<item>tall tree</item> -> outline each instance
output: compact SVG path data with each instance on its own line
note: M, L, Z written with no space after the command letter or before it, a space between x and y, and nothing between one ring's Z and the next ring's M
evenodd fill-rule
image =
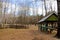
M50 0L50 7L52 13L52 2Z
M44 5L45 11L45 15L47 15L47 11L46 4L46 0L44 0Z
M57 35L56 35L59 39L60 37L60 0L57 0L58 10L58 26Z
M0 19L2 19L2 1L0 1ZM2 23L2 20L1 21Z
M6 18L5 17L6 11L6 0L5 1L4 3L3 1L4 5L4 6L3 10L4 8L3 12L4 10L3 14L4 24L6 23Z

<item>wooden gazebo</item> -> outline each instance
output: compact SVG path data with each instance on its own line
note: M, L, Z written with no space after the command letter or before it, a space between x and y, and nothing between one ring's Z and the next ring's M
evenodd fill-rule
M56 29L58 25L57 23L58 19L57 16L58 18L57 14L53 13L50 14L43 18L39 21L38 22L39 26L39 30L44 31L48 32L46 31L50 30L51 31Z

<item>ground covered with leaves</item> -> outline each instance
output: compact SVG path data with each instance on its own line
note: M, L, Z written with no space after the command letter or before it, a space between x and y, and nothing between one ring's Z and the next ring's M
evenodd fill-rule
M8 29L10 28L6 29L0 29L0 40L57 40L59 39L55 38L48 34L44 34L44 33L38 31L38 27L34 25L30 26L29 25L29 29Z

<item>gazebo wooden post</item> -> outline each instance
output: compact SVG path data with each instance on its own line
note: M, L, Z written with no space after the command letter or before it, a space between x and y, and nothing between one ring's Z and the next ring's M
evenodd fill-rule
M50 31L52 32L53 30L53 21L51 24L52 26Z
M46 32L48 28L48 22L46 22Z
M40 29L42 32L42 22L40 25Z

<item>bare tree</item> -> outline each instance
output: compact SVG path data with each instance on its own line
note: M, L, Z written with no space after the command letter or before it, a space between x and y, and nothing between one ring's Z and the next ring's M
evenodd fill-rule
M51 13L53 11L52 8L52 2L50 0L50 5Z
M0 21L2 24L2 1L0 1Z
M46 0L44 0L44 5L45 11L45 15L47 15L47 11L46 4Z
M59 38L60 38L60 0L57 0L58 8L58 28L56 36Z

